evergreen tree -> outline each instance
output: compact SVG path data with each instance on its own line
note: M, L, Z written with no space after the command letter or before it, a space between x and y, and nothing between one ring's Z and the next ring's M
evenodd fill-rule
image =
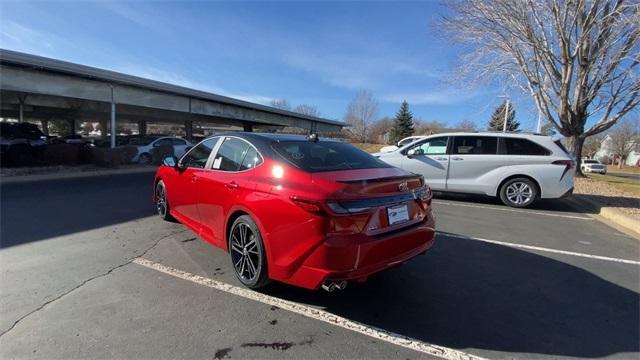
M488 130L493 131L502 131L505 117L506 101L499 105L493 113L489 122ZM520 125L519 122L515 121L515 110L511 103L509 105L509 110L507 118L507 131L517 131Z
M393 126L390 131L389 142L395 144L400 140L406 137L413 135L414 129L413 116L409 109L409 104L404 100L398 111L394 120Z

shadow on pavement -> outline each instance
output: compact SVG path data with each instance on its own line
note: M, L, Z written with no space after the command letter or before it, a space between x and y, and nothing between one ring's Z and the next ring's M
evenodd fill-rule
M497 198L484 195L448 193L435 192L433 197L437 200L456 201L481 205L493 205L502 207L505 209L512 209L505 205ZM559 212L568 212L575 213L584 211L584 209L578 207L567 199L541 199L524 210L554 211Z
M344 317L428 342L461 350L470 349L555 356L600 357L625 352L639 352L640 296L635 292L615 284L580 268L543 256L507 247L450 237L440 234L436 245L426 256L417 258L400 268L381 273L363 284L350 284L345 291L331 293L306 291L275 283L264 291L270 295L322 307L331 312ZM628 265L610 264L609 266L625 266L624 272L638 278L637 268Z
M145 217L154 214L154 208L151 199L154 174L136 174L134 175L120 175L15 184L1 185L0 190L0 222L2 229L0 247L3 248L75 233L112 225Z

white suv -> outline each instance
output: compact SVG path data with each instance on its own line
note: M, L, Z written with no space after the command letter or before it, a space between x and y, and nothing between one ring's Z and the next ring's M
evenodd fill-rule
M590 172L588 173L596 172L604 175L607 171L607 167L603 164L596 160L590 159L583 159L581 162L581 168L583 172Z
M515 207L527 207L540 198L559 198L572 193L574 185L575 162L559 141L554 141L551 137L521 133L457 133L432 135L390 152L372 154L391 165L425 176L426 181L435 191L480 194L499 196L504 204Z

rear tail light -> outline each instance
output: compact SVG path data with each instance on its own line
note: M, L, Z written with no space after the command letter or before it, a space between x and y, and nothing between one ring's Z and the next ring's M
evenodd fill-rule
M565 169L560 178L561 181L569 171L569 170L574 168L576 166L576 162L573 160L557 160L552 162L552 164L557 165L564 165Z
M368 207L361 207L347 206L343 206L342 204L334 202L329 202L331 203L327 203L327 205L331 210L332 211L337 214L355 214L365 212L370 210L372 208Z
M297 197L290 197L291 201L304 210L308 212L318 214L323 213L323 210L321 206L320 202L313 200L305 199Z
M557 165L562 165L566 166L570 169L575 167L576 164L574 160L555 160L557 161L553 161L552 164Z

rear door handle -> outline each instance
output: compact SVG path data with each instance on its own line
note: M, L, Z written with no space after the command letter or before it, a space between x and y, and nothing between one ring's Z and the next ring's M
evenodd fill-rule
M230 181L232 182L226 183L226 186L230 189L235 189L239 187L239 185L234 181Z
M464 160L464 158L458 157L453 157L452 160Z
M191 177L191 181L192 183L197 181L197 177L196 175L192 175Z

